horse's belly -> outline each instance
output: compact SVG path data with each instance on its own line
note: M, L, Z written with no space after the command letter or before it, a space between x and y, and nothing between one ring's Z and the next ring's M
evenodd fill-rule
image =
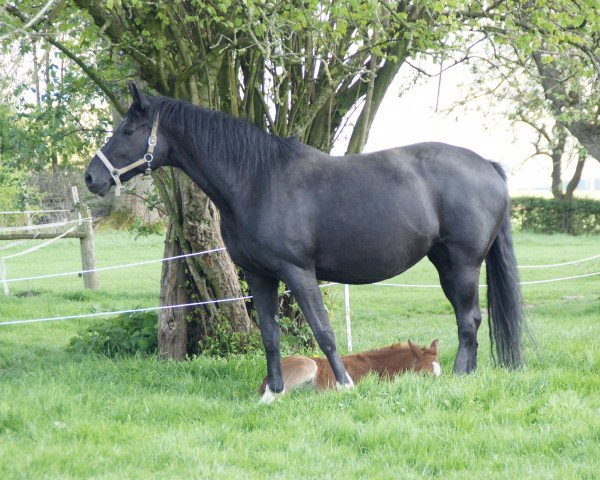
M430 237L418 235L404 241L401 237L383 239L379 241L357 241L322 249L316 259L316 269L317 277L322 280L353 284L371 283L387 279L397 275L410 268L424 257L431 248L432 244Z

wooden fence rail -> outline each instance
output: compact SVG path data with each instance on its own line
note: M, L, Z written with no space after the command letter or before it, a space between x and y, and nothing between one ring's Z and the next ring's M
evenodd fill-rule
M80 242L80 246L82 270L89 272L83 273L83 278L84 288L88 289L97 290L99 286L98 276L97 272L88 270L95 270L96 266L96 260L94 236L91 214L88 206L78 202L77 194L74 191L74 200L76 200L79 223L75 229L65 234L65 227L54 227L40 231L34 231L26 228L22 231L16 231L2 232L0 228L0 240L41 239L52 239L62 235L62 238L79 238ZM8 285L6 278L7 273L4 263L4 258L0 256L0 280L4 285L4 290L5 294L9 294Z

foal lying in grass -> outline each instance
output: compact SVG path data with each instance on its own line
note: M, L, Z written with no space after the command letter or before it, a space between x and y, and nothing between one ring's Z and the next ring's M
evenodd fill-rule
M438 342L436 338L431 344L429 348L424 348L414 345L410 340L407 344L396 344L383 348L341 357L343 363L354 384L358 383L362 377L371 372L378 374L380 378L387 379L406 371L424 371L432 373L436 376L441 375L441 369L438 358ZM335 378L327 358L312 358L295 355L282 359L282 369L284 384L284 392L302 387L307 387L319 390L331 389L336 387ZM273 399L270 391L266 391L267 379L265 378L257 393L263 396L262 400L267 402Z

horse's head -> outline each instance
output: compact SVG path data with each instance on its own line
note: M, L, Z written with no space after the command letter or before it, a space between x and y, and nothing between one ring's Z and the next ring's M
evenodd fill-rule
M416 359L416 363L414 369L416 371L424 370L434 374L437 377L441 375L441 368L438 356L438 338L431 343L430 348L422 348L414 344L409 340L408 344L411 351Z
M141 94L132 82L129 86L133 101L123 121L108 141L95 155L88 166L85 173L85 181L90 191L101 196L105 195L114 183L117 187L117 195L121 184L141 173L148 173L165 163L168 149L166 139L159 129L159 113L152 115L149 99Z

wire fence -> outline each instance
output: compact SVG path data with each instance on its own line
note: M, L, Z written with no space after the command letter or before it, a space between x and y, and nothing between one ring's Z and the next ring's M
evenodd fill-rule
M4 227L0 228L0 235L5 233L22 232L26 232L34 230L40 230L56 228L76 223L80 223L83 221L91 221L93 218L84 218L82 219L78 219L65 221L46 223L34 225L30 225L9 227Z
M149 260L125 264L102 267L91 269L40 275L36 276L23 277L5 280L8 283L13 282L28 281L41 279L54 278L66 276L79 276L86 273L106 271L133 267L176 260L218 252L225 251L225 247L218 248L202 251L159 259Z
M85 270L79 270L31 276L9 279L5 279L8 283L61 277L66 276L80 276L86 273L107 271L111 270L135 267L156 263L160 263L182 259L190 257L200 256L212 253L217 253L227 251L226 247L218 247L213 249L157 259L147 260L124 264L101 267ZM535 265L519 265L519 268L526 269L534 269L553 268L572 265L594 260L600 258L600 254L589 257L567 262L551 264ZM389 283L378 283L378 285L387 286L398 286L414 288L436 288L440 285L399 284ZM9 245L3 248L8 248L21 242L16 243ZM16 255L10 255L2 258L9 258ZM91 219L81 219L85 221ZM4 249L0 246L0 250Z
M4 283L53 278L74 275L80 276L86 273L112 270L177 260L192 257L224 252L226 248L222 247L159 259L155 259L91 269L16 278L12 279L7 279L3 266L4 260L26 254L41 248L63 236L77 227L74 227L61 235L41 244L21 252L0 258L0 275ZM242 296L239 297L209 300L175 305L159 306L133 309L62 316L0 322L0 326L22 324L36 323L65 320L110 316L122 314L163 310L168 309L186 308L212 304L249 300L253 296ZM530 285L541 284L572 280L600 275L600 271L589 273L548 279L527 281L520 282L520 285ZM520 267L533 269L540 268L560 267L582 263L600 258L600 254L582 259L559 263L540 265L527 265ZM380 287L415 288L441 288L440 284L412 284L381 282L372 285ZM67 222L62 222L62 224L76 223L92 219L89 218ZM320 285L321 289L338 284L334 282ZM487 287L483 283L480 288Z
M31 323L37 323L54 321L109 316L123 314L173 309L223 303L237 301L244 301L254 298L250 295L246 296L211 300L174 305L161 306L122 310L63 316L0 322L0 326ZM520 285L529 285L571 280L576 279L600 275L600 271L591 273L573 276L542 280L534 281L520 282ZM373 286L386 287L419 288L442 288L438 285L405 284L391 283L374 283ZM324 288L342 284L334 282L320 285L320 288ZM483 283L480 288L487 287ZM285 291L289 294L289 289Z

